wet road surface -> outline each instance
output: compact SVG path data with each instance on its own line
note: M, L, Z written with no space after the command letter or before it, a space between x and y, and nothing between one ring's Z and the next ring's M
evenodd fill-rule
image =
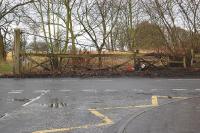
M129 114L136 114L153 107L158 103L159 105L189 97L195 97L200 96L200 79L153 79L131 78L113 78L89 79L68 78L64 79L0 79L0 133L48 133L52 132L59 133L57 132L84 133L102 133L107 128L115 123L116 123ZM158 97L158 101L152 100L152 96Z
M200 98L198 97L193 97L195 98L190 98L175 102L174 102L157 107L150 110L144 111L137 115L133 114L132 117L130 114L129 118L122 120L118 123L117 124L106 129L105 133L198 133L200 129Z

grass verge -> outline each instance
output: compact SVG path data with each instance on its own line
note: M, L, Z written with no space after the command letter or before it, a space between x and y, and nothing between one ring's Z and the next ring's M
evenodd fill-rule
M0 74L5 74L12 73L13 69L13 65L11 63L5 62L1 62L0 65Z

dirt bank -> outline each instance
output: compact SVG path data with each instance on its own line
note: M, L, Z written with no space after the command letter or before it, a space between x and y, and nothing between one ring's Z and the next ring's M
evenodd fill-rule
M57 72L51 73L47 72L29 73L18 75L8 74L0 75L0 78L60 78L71 77L86 78L90 78L95 77L93 78L104 77L135 77L154 78L200 78L200 69L198 68L187 69L177 68L169 69L171 68L167 68L163 69L152 70L140 71L131 71L133 72L127 71L118 71L100 70L84 72L69 72L63 73Z

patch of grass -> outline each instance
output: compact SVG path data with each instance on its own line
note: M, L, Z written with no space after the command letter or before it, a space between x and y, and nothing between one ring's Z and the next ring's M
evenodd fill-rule
M6 60L8 62L12 62L13 61L13 57L12 52L8 52L10 53L7 53Z
M0 74L4 74L11 73L13 71L13 67L11 63L3 62L1 62L0 65Z

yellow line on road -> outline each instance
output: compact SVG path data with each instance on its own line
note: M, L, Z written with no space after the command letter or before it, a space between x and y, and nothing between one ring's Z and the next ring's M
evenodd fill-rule
M89 112L94 115L100 119L101 119L102 122L98 124L90 124L74 127L66 128L54 129L44 130L32 132L33 133L52 133L61 132L65 132L77 129L87 129L93 127L99 127L113 124L113 121L109 118L98 111L99 110L105 110L118 109L122 109L139 108L143 108L159 106L158 99L159 98L170 98L172 97L167 96L152 96L151 101L151 105L142 105L134 106L118 107L114 107L102 108L92 109L88 109ZM174 99L185 99L188 97L173 97L171 98Z
M79 129L86 129L94 127L100 127L108 125L111 125L106 123L105 123L102 123L98 124L90 125L86 125L75 127L66 128L54 129L44 130L32 132L33 133L52 133L65 132L74 130Z
M96 124L92 124L94 125L90 124L80 126L67 128L51 129L47 130L43 130L32 132L33 133L54 133L61 132L65 132L78 129L87 129L93 127L99 127L113 124L113 121L106 116L94 109L88 109L90 112L91 113L96 116L102 120L102 123Z
M158 106L159 105L158 102L158 97L156 96L152 96L152 106Z
M110 124L105 123L101 123L99 124L89 125L91 124L81 126L66 128L54 129L44 130L32 132L33 133L54 133L61 132L65 132L78 129L87 129L93 127L99 127L108 125Z
M143 108L154 107L156 105L137 105L139 106L135 106L135 108Z
M88 109L92 114L96 116L102 120L102 123L107 124L105 125L113 124L113 121L109 118L101 113L95 109Z
M118 107L113 107L99 108L94 109L97 110L107 110L120 109L125 109L138 108L145 108L154 106L152 105L140 105L136 106L132 105L132 106Z
M158 98L161 97L168 97L166 96L152 96L151 101L151 105L140 105L136 106L132 105L133 106L118 107L113 107L101 108L97 108L93 110L105 110L120 109L124 109L139 108L145 108L150 107L159 106L158 102ZM178 98L177 96L176 98Z
M85 128L86 129L92 126L90 125L84 125L82 126L74 127L66 128L54 129L44 130L32 132L33 133L51 133L60 132L69 131L77 129L84 129Z

